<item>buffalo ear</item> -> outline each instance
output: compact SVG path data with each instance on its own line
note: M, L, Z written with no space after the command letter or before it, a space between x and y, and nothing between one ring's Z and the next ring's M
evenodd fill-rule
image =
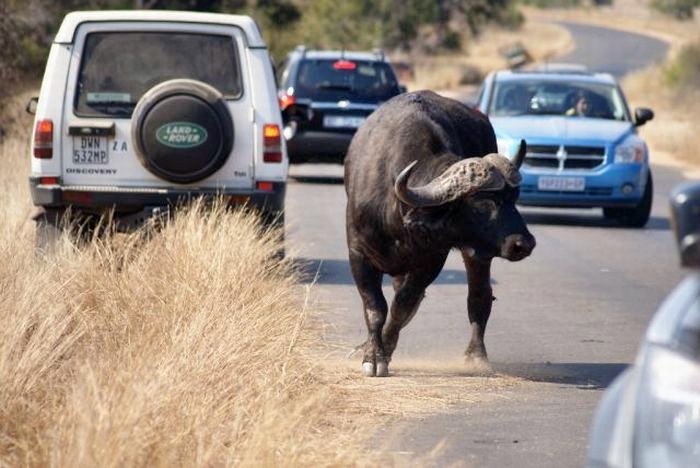
M526 143L524 139L521 139L520 146L518 151L513 160L513 164L515 168L519 170L524 160L527 151L527 147Z

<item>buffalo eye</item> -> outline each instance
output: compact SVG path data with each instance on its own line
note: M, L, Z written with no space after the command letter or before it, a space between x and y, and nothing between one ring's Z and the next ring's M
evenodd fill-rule
M494 218L497 214L501 204L491 199L483 198L475 200L472 204L472 208L471 210L474 215L481 216L487 216L490 218Z

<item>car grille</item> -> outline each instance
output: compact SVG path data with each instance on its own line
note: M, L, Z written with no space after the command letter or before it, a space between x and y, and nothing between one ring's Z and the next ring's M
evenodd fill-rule
M528 149L524 163L530 167L560 169L592 169L604 163L605 155L605 147L596 146L556 145L528 145Z

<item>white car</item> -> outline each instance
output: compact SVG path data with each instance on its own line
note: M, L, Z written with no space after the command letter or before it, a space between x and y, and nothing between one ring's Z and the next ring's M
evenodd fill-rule
M597 409L590 433L587 466L593 468L659 468L676 467L681 468L700 467L700 275L695 272L682 281L664 301L652 320L637 356L636 362L621 374L606 391ZM676 188L671 197L673 223L683 266L700 269L700 183L686 183Z
M187 12L135 11L72 12L66 15L52 43L40 92L27 109L35 114L29 183L33 202L39 209L36 218L39 237L67 222L89 233L104 215L110 215L117 230L128 231L190 199L201 196L225 196L231 204L245 204L261 210L267 223L282 225L288 161L271 57L257 25L250 16Z

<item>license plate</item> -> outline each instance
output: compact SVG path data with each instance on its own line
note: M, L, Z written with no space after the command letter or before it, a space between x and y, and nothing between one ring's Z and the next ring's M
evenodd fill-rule
M581 177L538 177L538 190L543 191L554 191L577 192L585 191L585 178Z
M109 163L108 141L107 137L91 136L79 136L73 138L73 153L72 160L74 164L87 165L104 165Z
M336 116L330 115L328 116L324 116L323 123L324 127L331 128L356 128L360 127L365 120L365 117L353 116Z

